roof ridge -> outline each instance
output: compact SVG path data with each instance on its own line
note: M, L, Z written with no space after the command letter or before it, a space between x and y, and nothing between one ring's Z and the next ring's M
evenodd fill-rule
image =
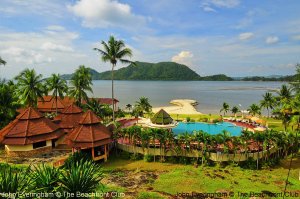
M83 127L83 125L81 125L79 129L78 128L77 133L74 139L75 142L78 137L80 133L80 131Z

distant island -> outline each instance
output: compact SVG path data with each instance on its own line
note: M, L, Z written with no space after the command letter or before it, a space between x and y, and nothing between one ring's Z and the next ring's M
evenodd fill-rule
M265 77L258 77L260 76L250 77L237 78L229 77L224 74L219 74L208 76L201 76L187 66L185 65L172 62L146 63L148 62L135 62L135 65L131 64L128 66L114 71L114 80L152 80L175 81L292 81L295 76L287 76ZM106 71L100 73L94 69L90 68L91 75L93 80L111 80L111 71ZM61 76L68 81L74 74L66 74Z

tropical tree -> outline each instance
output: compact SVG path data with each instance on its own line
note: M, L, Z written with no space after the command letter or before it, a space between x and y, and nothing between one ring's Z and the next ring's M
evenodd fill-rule
M103 119L108 119L106 118L111 117L112 113L112 110L110 106L106 104L102 104L98 102L99 101L93 98L87 101L86 107L92 111L99 117Z
M220 114L222 111L225 117L225 114L229 111L230 107L228 103L224 102L222 108L220 110Z
M273 93L267 92L263 95L263 100L260 101L260 105L262 108L266 108L268 113L268 118L269 116L269 112L271 108L272 110L275 106L276 105L276 101L272 94Z
M300 63L296 64L296 73L295 77L291 83L290 83L292 87L292 90L298 94L300 94L300 64L298 64Z
M75 98L78 105L81 105L83 101L84 100L88 101L88 97L86 91L93 92L92 89L91 84L92 86L92 77L90 71L90 69L85 67L84 65L81 65L75 72L70 81L71 86L69 90L69 94L70 96Z
M292 92L291 88L284 84L285 85L282 85L279 91L277 91L278 96L277 99L281 102L285 102L292 99L293 95L292 97Z
M240 111L238 107L237 106L233 106L231 110L231 111L234 115L236 118L236 114Z
M46 83L47 89L50 93L52 90L52 96L55 97L56 107L56 114L58 113L58 109L57 105L58 99L59 96L62 100L64 98L64 94L67 93L68 89L66 81L64 79L63 80L59 74L52 74L52 75L47 81L47 85Z
M253 105L249 105L251 106L247 109L252 116L259 115L261 115L261 108L256 104L251 104Z
M107 43L104 41L101 42L103 49L95 48L93 49L99 52L100 52L102 61L105 62L110 62L112 66L111 74L112 82L112 101L114 101L114 70L118 61L122 63L132 63L132 62L126 59L123 58L127 57L131 57L132 53L131 49L125 47L125 45L124 41L115 39L114 36L110 36L110 37ZM115 105L113 102L113 121L115 120L115 116L114 112L115 110Z
M152 107L149 102L148 98L144 97L142 97L138 100L140 101L137 101L135 107L135 111L139 112L138 113L138 115L143 116L145 111L147 114L151 113L152 109Z
M4 61L0 56L0 65L6 65L6 61Z
M130 112L132 108L132 105L131 104L127 104L126 107L126 109Z
M3 81L1 82L0 83L0 99L1 103L0 104L0 129L7 124L13 119L14 119L17 113L16 111L19 106L18 102L17 104L18 99L14 94L14 85L10 85L10 84Z
M43 95L47 94L46 93L46 89L44 85L43 84L42 76L41 74L37 75L34 69L30 70L31 69L27 69L23 71L16 77L17 83L15 91L17 97L18 95L19 99L19 103L22 104L29 106L36 107L37 105L38 98L39 98L43 99Z

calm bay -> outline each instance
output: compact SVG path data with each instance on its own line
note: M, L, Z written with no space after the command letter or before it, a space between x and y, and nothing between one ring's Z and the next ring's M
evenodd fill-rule
M258 103L262 99L262 95L266 92L274 92L279 89L284 82L269 82L235 81L115 81L115 97L120 101L118 105L120 108L124 109L126 104L133 104L142 96L147 97L153 107L164 106L168 106L170 101L174 99L194 99L199 103L196 107L197 110L203 113L209 113L218 114L223 102L227 102L231 106L238 106L243 110L253 103ZM90 96L99 97L111 97L111 80L93 80L93 89L94 93Z

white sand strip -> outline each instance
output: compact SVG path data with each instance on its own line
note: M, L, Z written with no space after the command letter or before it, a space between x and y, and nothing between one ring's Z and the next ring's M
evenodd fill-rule
M174 99L176 100L172 100L170 103L175 105L177 106L170 106L160 107L152 108L152 111L155 113L159 111L160 109L164 109L167 113L172 114L202 114L196 110L194 106L197 104L197 101L189 99Z

